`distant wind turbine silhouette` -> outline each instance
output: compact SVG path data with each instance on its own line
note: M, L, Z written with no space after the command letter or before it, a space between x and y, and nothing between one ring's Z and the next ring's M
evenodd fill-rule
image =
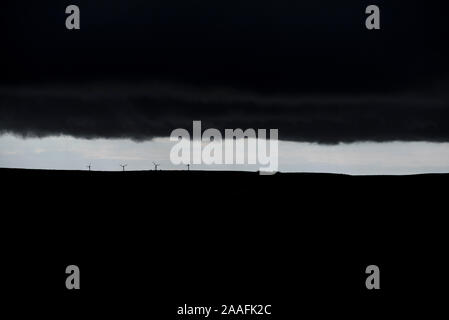
M159 166L160 166L160 164L153 162L155 169L155 171L157 171Z
M122 167L124 173L125 169L125 166L126 168L127 164L120 164L121 168Z

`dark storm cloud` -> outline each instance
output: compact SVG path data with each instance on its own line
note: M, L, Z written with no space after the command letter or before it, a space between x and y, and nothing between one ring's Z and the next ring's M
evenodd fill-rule
M242 1L129 0L25 1L8 1L0 26L3 32L0 65L0 131L39 136L66 134L81 137L129 137L135 139L146 139L156 136L166 136L177 127L190 128L192 120L203 120L204 126L219 128L278 128L282 139L330 143L366 140L378 141L407 140L448 141L448 104L449 54L447 1L374 1L369 0L273 1L254 0ZM381 9L381 31L367 31L365 27L365 7L370 4L378 4ZM65 30L65 6L76 3L81 8L81 31Z
M25 136L69 135L87 138L103 137L110 138L128 138L143 140L158 136L168 136L176 127L191 130L193 120L202 120L203 128L212 127L222 130L226 128L278 128L281 139L327 143L362 141L388 141L393 140L416 141L449 141L449 104L444 95L432 94L423 95L409 94L388 95L332 96L322 97L314 95L298 97L285 95L264 95L221 89L209 89L170 85L116 84L91 84L91 85L12 87L0 88L0 128L5 132L11 132Z
M81 30L69 31L65 29L65 8L70 2L54 0L43 2L25 0L11 2L10 7L2 11L5 15L2 25L2 70L0 83L48 81L52 82L85 81L100 79L137 80L152 81L162 79L172 83L186 83L235 87L256 91L323 92L397 90L448 73L448 36L447 1L431 0L424 5L419 1L373 1L381 7L382 30L370 32L365 29L365 8L374 2L369 0L349 0L345 1L323 0L318 1L260 0L235 1L135 0L74 0L81 10Z

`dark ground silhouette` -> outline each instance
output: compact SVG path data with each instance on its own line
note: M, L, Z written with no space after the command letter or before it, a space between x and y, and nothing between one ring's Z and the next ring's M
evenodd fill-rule
M445 221L448 175L386 176L363 177L321 174L280 174L264 176L249 172L165 171L118 172L58 171L0 169L3 192L2 226L6 227L3 252L5 276L2 286L21 301L32 301L29 307L43 308L42 301L56 301L61 308L71 309L74 317L89 314L132 316L147 312L160 319L176 319L176 305L206 303L218 306L227 303L266 303L275 305L276 315L273 319L284 319L299 312L309 312L326 317L332 315L345 315L349 318L378 318L386 313L401 314L405 311L423 315L428 311L426 302L439 303L443 298L436 289L442 287L442 276L447 269L446 254L447 233ZM82 269L81 293L67 292L64 287L64 266L75 263ZM381 270L381 292L368 292L364 286L366 265L377 264ZM36 274L31 287L27 275L31 270Z

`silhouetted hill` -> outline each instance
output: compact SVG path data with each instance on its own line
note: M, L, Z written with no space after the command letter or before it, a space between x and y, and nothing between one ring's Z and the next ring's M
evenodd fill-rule
M268 223L272 228L280 224L285 229L298 228L305 224L310 224L305 232L312 232L313 225L320 224L316 234L325 232L336 233L349 228L351 232L361 232L362 237L367 237L366 227L373 232L380 232L386 237L397 228L407 233L412 230L406 226L421 227L428 222L436 222L442 215L447 192L445 186L449 180L449 174L430 174L406 176L355 176L328 174L296 173L278 173L272 176L262 176L255 172L183 171L140 171L114 172L0 169L0 175L5 191L5 199L17 199L16 209L31 217L64 219L75 215L82 226L87 228L99 221L103 223L113 222L120 217L122 226L127 224L129 216L133 222L149 218L155 221L164 221L176 225L197 220L198 226L214 220L219 220L217 228L237 220L240 223L232 229L241 227L245 222L256 223ZM31 213L45 209L45 215ZM292 223L299 218L303 224ZM340 238L346 237L348 233L342 232ZM350 228L354 223L358 227ZM84 218L90 222L84 223Z
M138 176L146 176L155 174L172 177L200 176L221 177L235 177L239 176L243 177L254 176L260 176L259 172L239 171L228 171L184 170L158 170L157 172L153 170L125 171L106 171L70 170L60 170L38 169L0 168L0 175L5 176L25 176L61 176L88 176L86 175L101 177L122 175L135 177ZM400 175L382 175L378 176L372 175L365 176L361 175L353 176L351 177L358 178L363 177L367 179L388 178L404 179L405 178L416 177L420 178L425 177L430 177L434 178L438 176L442 178L449 177L449 173L434 173L430 174ZM282 172L278 172L272 176L310 177L347 177L352 175L341 174L325 173L296 172L298 173L289 172L287 173Z
M401 311L409 305L422 305L422 292L434 302L442 299L434 289L441 281L441 273L435 272L435 266L447 271L446 253L447 232L445 223L448 175L386 176L356 176L317 174L279 174L268 176L245 172L158 171L128 172L102 172L0 169L3 208L2 213L5 265L7 278L2 285L13 295L24 299L24 288L30 288L29 277L21 276L33 271L39 275L33 279L32 288L45 288L45 292L26 291L35 308L40 306L35 297L48 301L59 301L57 305L71 310L75 301L78 314L87 307L103 310L114 304L114 313L124 316L137 315L151 305L151 313L161 319L174 319L175 306L187 303L270 303L276 306L276 319L285 319L299 310L329 315L339 310L356 318L362 310L377 319L390 307ZM64 288L64 267L74 263L83 269L81 294L67 293ZM377 264L382 270L381 290L375 293L365 290L365 267L371 264ZM405 301L406 305L397 305L399 296ZM103 305L97 305L100 296Z

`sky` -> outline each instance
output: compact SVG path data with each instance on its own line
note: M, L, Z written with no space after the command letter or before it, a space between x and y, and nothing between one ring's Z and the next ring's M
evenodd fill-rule
M119 0L75 1L53 0L44 2L6 0L1 11L2 48L0 55L0 166L37 168L51 162L55 167L76 168L70 157L75 155L71 143L83 150L90 150L104 144L119 151L114 154L123 159L135 153L158 154L161 141L177 128L190 128L193 120L201 120L206 127L222 130L229 128L276 128L285 150L280 152L281 170L331 171L358 173L447 171L444 149L449 141L449 25L447 1L380 1L350 0L342 2L328 0L312 1L243 1ZM381 12L381 30L370 31L365 28L365 7L377 3ZM81 30L65 29L65 6L77 4L81 11ZM46 149L37 157L31 155L39 148ZM85 162L86 153L79 151L80 162ZM397 159L404 159L403 167L397 164ZM306 157L316 165L303 163ZM20 157L25 147L31 150ZM105 162L103 169L112 167Z
M0 139L0 167L72 170L87 170L87 165L92 164L91 170L108 171L117 171L122 170L119 164L128 164L126 170L154 170L153 162L160 164L159 170L186 170L186 165L173 165L169 158L170 150L175 143L166 138L156 138L150 141L138 142L127 139L95 139L89 140L64 136L56 137L23 139L12 135L2 135ZM449 172L449 143L403 142L375 143L353 143L329 145L280 141L279 146L279 172L326 172L356 175L398 175L428 173L442 173ZM259 170L260 165L191 165L190 170L232 170L255 171Z

